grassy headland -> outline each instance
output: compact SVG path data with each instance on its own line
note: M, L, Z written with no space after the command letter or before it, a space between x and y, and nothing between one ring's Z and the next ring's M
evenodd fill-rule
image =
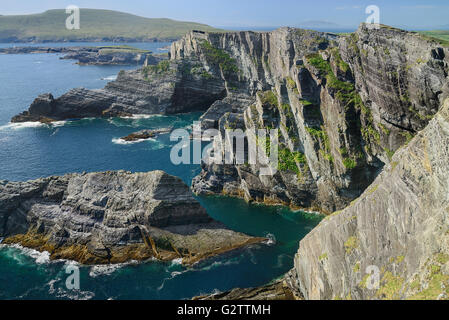
M92 9L80 9L80 30L67 30L65 24L68 14L62 9L50 10L40 14L5 16L0 16L0 42L27 42L31 41L40 42L81 41L152 41L157 40L166 41L179 39L191 30L212 31L219 31L219 30L204 24L177 21L168 19L151 19L116 11Z

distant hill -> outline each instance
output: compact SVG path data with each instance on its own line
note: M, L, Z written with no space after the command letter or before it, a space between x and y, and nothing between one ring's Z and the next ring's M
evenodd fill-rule
M65 26L65 22L68 16L65 10L50 10L40 14L5 16L0 16L0 42L32 42L89 41L139 41L172 40L178 39L183 36L191 30L214 31L219 31L207 25L190 22L184 22L167 19L158 19L146 18L126 13L108 10L88 9L80 9L80 30L67 30Z
M433 31L425 31L419 32L427 36L432 37L438 39L444 43L445 45L449 44L449 30L437 30Z

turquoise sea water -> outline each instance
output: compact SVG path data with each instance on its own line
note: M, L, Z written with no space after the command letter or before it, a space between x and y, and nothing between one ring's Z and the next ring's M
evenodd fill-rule
M176 263L163 263L153 262L115 266L81 267L80 290L70 291L65 286L66 277L65 266L73 262L62 261L50 262L47 254L16 247L0 246L0 299L187 299L199 294L226 290L236 287L249 287L262 285L280 276L290 269L300 240L318 224L321 218L315 215L291 211L285 208L250 205L241 200L221 197L198 197L211 216L234 230L257 236L273 238L272 244L255 246L234 252L209 260L187 269ZM34 55L0 55L0 179L21 181L52 175L60 175L71 172L115 170L122 169L136 172L160 169L180 177L188 184L199 171L199 166L174 166L169 160L170 149L174 142L170 142L168 134L156 139L133 144L121 144L117 139L135 131L148 128L184 128L200 117L199 113L171 116L159 116L131 119L89 119L59 123L53 126L29 124L19 125L9 124L9 118L26 109L38 94L51 92L57 97L73 87L101 88L124 67L106 66L77 66L73 61L61 60L55 54L38 54ZM154 51L167 44L145 44L145 48Z

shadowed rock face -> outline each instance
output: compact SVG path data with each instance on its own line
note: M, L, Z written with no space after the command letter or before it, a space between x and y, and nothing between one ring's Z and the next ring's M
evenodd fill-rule
M391 162L362 196L341 212L337 212L325 220L305 238L300 243L300 247L295 259L295 267L290 274L292 286L308 299L326 299L341 298L364 299L449 299L449 114L449 100L446 100L443 107L426 128L422 131L406 146L397 151ZM365 272L368 266L376 266L380 272L380 287L371 291L368 285L371 281Z
M71 174L60 177L53 177L25 182L0 181L0 236L5 237L4 244L18 243L35 249L49 251L53 259L61 258L74 260L87 264L119 263L131 260L145 260L153 257L162 260L182 258L184 263L190 264L213 255L228 251L245 245L262 241L227 229L219 223L212 220L192 195L188 187L179 179L160 171L134 174L122 171L84 174Z

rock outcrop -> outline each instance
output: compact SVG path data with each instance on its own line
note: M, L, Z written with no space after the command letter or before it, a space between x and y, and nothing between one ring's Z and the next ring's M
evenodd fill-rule
M262 242L263 239L250 237L227 229L224 225L213 220L193 197L189 188L180 179L159 171L144 173L119 172L79 174L70 174L60 177L51 177L25 182L0 181L0 236L4 239L3 244L19 244L42 251L48 251L53 259L70 259L86 264L97 264L120 263L132 260L142 261L153 258L163 260L182 259L183 264L193 264L203 259L248 245Z
M125 137L120 138L121 140L129 142L132 142L140 140L144 140L157 137L158 135L170 133L171 129L163 129L153 130L145 129L137 132L132 133Z
M202 110L206 110L215 101L225 96L225 88L222 79L203 74L201 67L192 72L187 68L193 68L189 62L169 61L162 61L155 65L149 65L139 70L121 71L118 75L116 80L108 83L104 89L92 90L81 88L74 89L55 99L51 94L45 94L38 97L32 104L28 110L12 118L11 122L45 121L44 122L92 117L118 117L136 115L167 114L182 113Z
M391 162L362 196L345 209L330 216L300 242L300 247L295 259L295 267L289 276L293 287L308 299L443 299L449 299L449 119L449 100L446 100L442 108L424 130L418 133L410 143L397 151ZM377 287L376 276L369 275L377 270L380 282Z

